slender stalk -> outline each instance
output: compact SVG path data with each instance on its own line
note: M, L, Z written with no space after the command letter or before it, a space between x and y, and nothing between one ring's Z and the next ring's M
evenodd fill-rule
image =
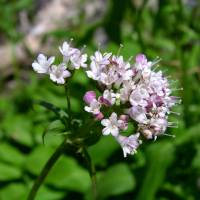
M96 182L96 172L94 164L93 164L90 156L87 150L86 149L85 147L83 150L83 156L86 162L88 168L92 183L92 185L93 199L96 200L97 198L97 191L96 187L97 189Z
M35 181L33 186L28 196L27 200L34 200L36 195L38 191L45 179L51 169L59 158L63 153L65 149L66 145L66 140L65 138L64 142L63 142L59 145L55 151L46 163L42 170L40 174Z
M66 83L65 85L65 91L67 103L67 107L69 116L71 119L71 104L69 91L69 87ZM69 121L71 121L70 119Z

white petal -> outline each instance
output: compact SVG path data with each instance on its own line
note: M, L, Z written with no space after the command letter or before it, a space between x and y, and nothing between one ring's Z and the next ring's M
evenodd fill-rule
M33 62L35 63L32 63L32 66L35 72L36 71L38 73L47 73L47 69L43 67L39 64L37 62Z
M117 122L117 114L114 112L113 112L110 117L110 121L115 122Z
M91 112L91 108L89 106L85 106L84 109L86 112Z
M39 54L37 59L38 59L39 64L41 62L42 63L46 61L47 61L47 57L45 55L41 54Z
M103 135L109 135L110 133L110 128L106 127L102 130Z
M71 76L71 73L68 71L66 69L63 73L63 77L66 78Z
M119 133L119 129L117 127L113 127L111 130L111 134L116 137L116 135L117 137Z
M55 57L53 56L48 59L48 64L50 65L55 61Z
M106 119L103 119L101 122L102 125L105 126L109 126L110 124L110 120Z

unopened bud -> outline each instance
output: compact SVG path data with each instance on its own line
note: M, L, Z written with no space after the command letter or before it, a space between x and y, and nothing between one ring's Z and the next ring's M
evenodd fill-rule
M95 99L96 99L96 93L93 91L90 91L86 92L83 98L83 100L84 100L86 104L90 105L91 102Z

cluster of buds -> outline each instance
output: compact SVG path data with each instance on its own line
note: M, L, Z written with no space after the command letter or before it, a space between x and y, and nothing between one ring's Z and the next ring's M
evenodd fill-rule
M38 73L43 74L48 74L53 82L55 82L58 84L63 84L65 83L65 79L71 76L71 72L75 69L79 69L81 67L86 68L87 66L86 62L87 60L87 54L83 54L81 53L83 52L76 48L71 47L70 43L64 42L61 48L60 46L59 48L61 55L62 53L63 59L61 63L57 65L53 64L55 60L55 57L53 56L49 58L42 54L39 54L37 60L35 60L32 64L33 69Z
M102 132L103 135L112 135L121 146L125 157L129 154L134 154L144 138L149 139L155 139L160 135L167 135L165 132L167 128L176 126L176 124L168 121L169 114L174 112L170 111L173 106L180 102L179 98L171 95L172 91L168 79L163 75L162 71L156 71L155 69L159 60L152 61L148 61L145 55L141 54L137 55L133 64L130 63L132 58L127 61L124 60L123 56L115 55L111 53L106 53L102 54L100 51L96 51L90 58L89 66L86 65L88 55L83 53L79 49L71 47L70 43L64 42L62 46L59 49L63 57L62 62L58 65L53 65L55 57L48 58L40 53L36 61L33 62L32 67L36 72L44 74L49 74L51 80L59 84L64 84L67 77L70 77L74 69L84 68L88 77L96 81L101 93L98 97L94 91L87 91L83 98L86 104L85 110L93 115L96 120L100 121L103 127ZM137 129L136 133L129 136L123 136L123 132L127 130L130 122L133 121L137 123Z
M85 111L92 113L97 120L101 120L101 123L104 127L102 131L103 136L111 134L119 143L122 147L125 157L129 154L135 153L137 149L142 142L142 138L151 139L155 140L157 136L165 134L167 127L174 126L176 125L172 122L168 122L168 117L171 108L180 101L177 97L171 95L172 91L168 81L163 75L161 71L155 71L155 66L159 61L158 59L152 62L147 60L146 56L142 54L136 56L134 65L129 62L125 62L122 56L114 55L110 53L106 53L102 55L98 50L94 55L90 57L91 62L90 64L90 68L87 72L88 77L98 82L98 84L102 90L102 95L97 98L94 91L87 91L84 97L84 101L86 102ZM136 122L138 125L136 134L133 134L127 137L119 133L121 133L128 128L128 124L131 120Z

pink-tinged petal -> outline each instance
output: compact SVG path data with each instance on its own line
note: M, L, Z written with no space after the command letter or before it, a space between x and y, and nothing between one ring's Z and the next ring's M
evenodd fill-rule
M117 122L117 114L114 112L113 112L110 117L110 120L115 122L116 120Z
M96 116L95 114L95 119L99 121L103 119L104 117L103 113L101 112L99 112Z
M143 54L139 54L135 57L137 58L135 59L137 63L146 63L147 61L146 56Z

